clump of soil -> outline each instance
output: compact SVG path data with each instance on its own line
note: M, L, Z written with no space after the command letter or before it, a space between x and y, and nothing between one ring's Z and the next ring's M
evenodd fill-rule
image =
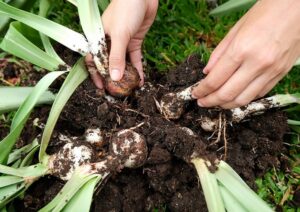
M211 109L199 108L194 101L186 105L184 114L179 120L169 121L160 114L156 106L155 100L159 100L166 93L179 90L192 84L203 78L202 70L204 66L196 55L191 55L184 63L173 69L163 77L159 78L153 76L147 81L142 89L138 90L131 96L124 99L117 99L113 101L102 92L95 88L91 81L87 80L76 90L61 115L55 130L48 152L56 152L63 144L55 143L57 134L61 133L74 136L82 136L87 128L101 128L105 133L106 143L101 148L95 149L98 153L107 151L112 134L123 129L131 128L145 136L148 147L148 157L146 163L138 169L125 169L120 173L113 173L108 182L95 193L92 211L152 211L156 209L166 211L207 211L203 193L194 168L191 164L187 163L191 154L195 151L209 159L218 157L227 161L251 187L255 188L254 179L266 172L271 167L280 165L279 154L284 151L283 142L283 136L288 129L286 116L283 112L271 110L262 115L253 117L233 126L227 125L225 137L216 142L218 132L206 132L199 126L199 119L205 116L212 118L218 118L221 111L226 118L226 112L219 109ZM37 209L45 204L56 194L57 190L53 189L53 193L42 187L37 191L37 185L47 184L47 178L35 183L36 185L26 193L21 211L32 211L31 208ZM61 185L61 181L51 181L53 186ZM228 142L225 156L224 142ZM39 207L33 199L39 199ZM25 198L30 195L30 202Z
M16 62L14 59L10 58L1 58L0 61L0 86L10 86L14 85L23 86L33 86L44 76L46 72L42 69L38 70L35 70L33 65L25 61L20 61Z

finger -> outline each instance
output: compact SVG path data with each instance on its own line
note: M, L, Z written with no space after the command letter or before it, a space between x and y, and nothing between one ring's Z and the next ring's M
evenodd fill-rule
M141 87L144 83L144 76L142 60L142 54L141 49L143 40L142 39L132 38L129 43L128 48L130 59L130 60L132 64L137 70L139 74L141 81L140 80L140 85Z
M260 76L255 79L237 98L233 101L223 105L220 106L225 109L229 109L243 106L249 103L253 100L262 92L266 85L270 84L276 77L275 78L270 75L270 74L266 72L266 74Z
M123 33L119 33L113 34L111 36L111 48L109 58L109 67L110 75L113 81L118 81L122 79L124 73L125 65L126 50L130 39L130 35L125 32L121 32Z
M91 78L97 88L102 89L103 89L104 85L103 87L103 82L101 77L97 70L97 68L96 68L93 60L93 56L90 54L88 54L85 58L85 62L89 73L90 73Z
M208 74L215 65L222 55L233 39L235 35L236 35L240 28L240 27L244 22L246 15L240 19L228 33L225 37L218 45L212 53L206 66L203 70L203 73Z
M229 81L225 82L223 86L214 92L207 96L198 100L199 105L201 105L204 107L211 107L220 105L225 104L231 102L237 98L252 82L262 71L262 68L259 66L255 67L254 64L250 63L245 63L227 80Z
M119 81L123 76L125 67L125 63L126 51L130 38L130 34L128 30L122 22L122 21L126 20L126 16L127 14L122 7L125 2L120 2L116 3L112 2L107 8L103 14L102 19L104 30L110 37L111 41L111 45L109 59L109 70L111 78L115 81ZM112 16L117 14L119 17L117 18Z
M90 74L92 80L97 88L102 89L104 88L102 77L100 75L97 71L96 69L96 72L94 74Z
M140 82L140 86L143 86L144 82L144 76L142 60L142 56L141 49L137 49L137 50L132 51L129 53L131 62L133 66L137 69L138 72L141 80Z
M287 73L284 73L280 74L270 81L263 89L258 95L258 98L264 97L270 90L271 92L271 89L275 87L275 86L286 74Z
M214 67L207 76L207 77L199 82L198 86L194 88L192 93L194 97L199 99L202 98L207 95L212 93L221 87L234 73L240 67L242 62L241 59L237 59L232 56L227 52L220 59L216 64Z

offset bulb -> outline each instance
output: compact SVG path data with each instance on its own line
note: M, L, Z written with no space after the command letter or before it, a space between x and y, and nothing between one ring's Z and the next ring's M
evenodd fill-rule
M120 81L114 81L108 76L105 78L106 82L106 89L109 93L110 95L118 97L122 97L130 95L134 89L135 89L139 86L140 80L140 78L138 72L136 68L129 64L127 64L126 67L123 77Z
M80 141L74 141L74 143L68 143L63 146L56 154L50 156L49 162L49 166L52 173L53 174L59 177L60 179L65 180L69 180L77 167L90 162L94 156L94 153L92 148L88 145L83 144L82 145Z
M143 136L129 129L125 129L117 133L112 139L110 149L111 155L118 157L122 162L125 167L130 168L135 168L143 165L145 162L147 158L148 148L147 150L147 145Z

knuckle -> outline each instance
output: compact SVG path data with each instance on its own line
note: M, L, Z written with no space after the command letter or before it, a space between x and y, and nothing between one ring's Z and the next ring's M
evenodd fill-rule
M252 101L247 98L243 98L245 97L241 98L236 98L234 102L235 102L235 104L239 106L239 107L247 105L249 103L251 103L249 102Z
M230 50L228 54L229 54L230 59L235 62L238 63L240 62L250 54L250 48L247 46L239 44L236 45Z
M223 102L229 102L233 100L234 100L235 96L234 92L226 91L219 91L217 94L218 99L219 99Z
M208 78L202 82L205 82L203 84L204 88L209 90L212 91L217 89L218 87L216 83L212 80Z
M258 63L261 64L262 67L268 67L272 66L275 62L276 60L274 54L270 53L268 54L266 53L258 57Z
M109 60L110 65L120 65L122 63L122 59L121 56L115 55L110 55Z

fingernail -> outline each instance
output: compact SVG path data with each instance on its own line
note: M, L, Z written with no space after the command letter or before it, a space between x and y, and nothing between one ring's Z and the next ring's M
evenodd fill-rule
M203 104L199 101L197 101L198 106L203 107Z
M205 74L209 73L208 72L207 68L205 67L202 72Z
M192 92L191 96L193 99L197 99L197 98Z
M121 77L121 75L120 71L116 69L112 69L110 74L113 81L119 81Z

